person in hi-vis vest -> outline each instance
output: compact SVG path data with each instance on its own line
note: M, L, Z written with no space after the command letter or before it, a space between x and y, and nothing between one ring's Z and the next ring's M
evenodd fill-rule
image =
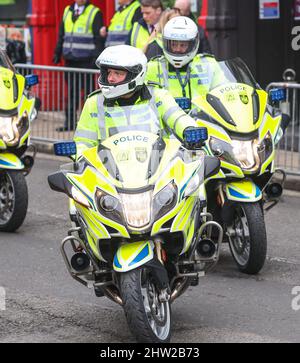
M62 21L60 27L59 36L53 59L53 64L58 64L63 56L65 62L65 66L73 68L87 68L85 69L95 68L95 60L104 47L104 40L100 35L100 30L103 25L103 17L100 9L93 5L88 0L76 0L73 4L65 8ZM81 73L65 72L65 79L68 85L68 94L67 103L65 107L65 119L64 126L56 129L60 131L74 130L77 122L76 113L79 103L80 95L83 87L85 96L94 89L92 76Z
M141 0L141 9L143 17L139 21L134 23L133 27L128 36L126 43L128 45L130 45L140 49L143 49L147 43L149 39L151 34L155 32L155 27L159 21L161 16L163 12L163 5L161 0Z
M140 3L138 0L118 0L119 7L111 20L110 24L107 31L106 27L102 27L101 31L100 33L102 37L106 37L106 41L105 46L107 47L115 45L120 45L125 43L129 33L132 28L133 24L137 21L142 18Z
M189 127L197 127L196 121L182 111L168 91L157 87L146 86L145 79L147 64L147 58L140 49L125 45L107 47L97 59L96 64L100 70L100 76L98 81L100 89L93 92L86 100L74 137L77 147L77 158L85 149L97 146L107 138L119 132L128 131L138 131L157 132L157 130L165 130L166 134L173 133L182 140L185 129Z

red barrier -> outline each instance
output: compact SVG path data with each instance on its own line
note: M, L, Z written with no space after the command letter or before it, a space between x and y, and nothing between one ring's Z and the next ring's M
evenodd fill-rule
M202 0L201 14L200 15L198 19L198 24L205 30L207 34L207 27L206 25L208 13L208 1L210 0Z
M41 65L53 65L52 61L56 44L58 39L59 29L62 19L64 10L66 6L72 3L70 0L31 0L31 13L27 15L27 22L32 30L33 63ZM39 88L39 97L41 98L44 110L56 109L59 106L55 96L56 90L57 79L51 78L45 73L43 81ZM100 8L103 14L104 22L107 26L115 11L115 4L113 0L93 0L92 3ZM44 87L48 87L48 95L50 92L50 97L44 97L46 93ZM58 65L63 65L63 60L62 62Z

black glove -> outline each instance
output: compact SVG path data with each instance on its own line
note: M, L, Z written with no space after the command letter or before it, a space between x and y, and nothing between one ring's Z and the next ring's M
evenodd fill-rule
M54 64L58 64L60 61L60 57L56 54L54 55L52 60Z

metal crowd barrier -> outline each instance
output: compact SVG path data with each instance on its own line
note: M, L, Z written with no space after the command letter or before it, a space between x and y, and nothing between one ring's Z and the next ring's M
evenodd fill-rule
M99 70L93 69L72 68L22 64L16 64L15 66L21 75L36 74L39 78L39 84L35 86L32 91L41 101L41 108L38 115L32 126L32 140L44 143L52 143L59 140L69 140L73 138L74 130L79 119L81 111L88 94L98 88L97 81ZM64 130L58 129L66 126Z
M97 81L99 71L94 69L86 69L20 64L15 64L16 68L21 74L26 75L32 73L39 75L39 84L35 86L33 91L41 101L41 108L37 119L34 123L32 129L32 140L39 141L45 143L52 143L59 140L69 140L73 138L74 130L87 95L98 88ZM286 74L290 71L292 77L286 77L287 82L278 82L269 84L266 89L267 93L271 88L284 88L286 91L286 99L280 102L280 107L283 112L289 114L291 118L290 124L286 131L285 135L278 146L276 165L285 170L287 174L300 175L300 130L299 126L300 114L300 84L293 81L294 75L292 70L287 70ZM65 131L59 131L64 125L67 126Z
M285 99L279 102L279 107L283 113L288 114L291 119L288 127L285 132L284 136L278 144L276 160L276 167L282 168L287 174L300 176L300 127L299 129L300 104L299 100L300 94L300 84L293 81L289 81L287 82L275 82L271 83L267 86L266 90L268 93L271 89L278 88L285 90Z

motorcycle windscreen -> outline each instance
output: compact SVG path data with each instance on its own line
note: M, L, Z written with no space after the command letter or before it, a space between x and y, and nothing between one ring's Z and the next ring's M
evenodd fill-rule
M210 117L217 121L231 131L242 133L249 133L258 129L263 117L266 108L268 95L263 91L255 80L247 66L239 57L228 61L210 63L207 67L207 92L204 96L193 99L193 105Z
M99 156L103 164L113 178L122 183L123 188L134 189L145 187L148 183L149 179L155 172L159 164L160 157L164 150L164 146L162 140L163 132L160 127L158 116L155 111L149 104L136 105L123 107L118 107L106 112L106 125L105 133L107 137L101 144L99 148ZM162 146L158 148L159 140L161 140Z
M25 81L24 77L18 74L16 74L11 70L0 66L0 115L8 117L18 114L18 106L21 100L22 94L24 89Z

